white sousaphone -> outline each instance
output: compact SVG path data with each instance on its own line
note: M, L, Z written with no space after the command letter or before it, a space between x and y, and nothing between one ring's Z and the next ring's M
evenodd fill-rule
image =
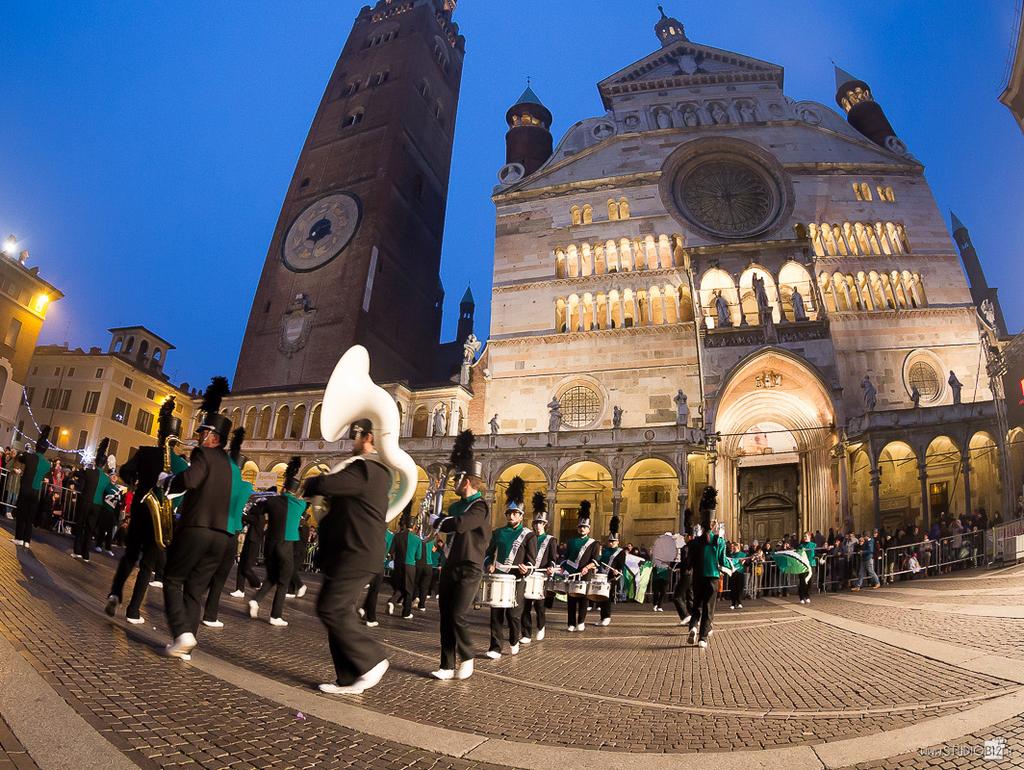
M393 486L387 512L387 521L391 521L400 515L414 495L417 481L417 470L414 460L399 446L400 418L397 404L387 392L372 381L369 375L369 354L362 345L354 345L346 351L335 367L325 390L321 412L321 433L325 441L338 441L347 436L350 424L359 419L369 419L374 425L374 443L381 461L390 468L399 483ZM359 458L351 457L331 468L335 473Z

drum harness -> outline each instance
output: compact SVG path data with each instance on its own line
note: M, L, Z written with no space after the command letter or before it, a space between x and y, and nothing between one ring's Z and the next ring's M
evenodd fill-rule
M495 564L495 568L507 574L515 565L515 559L520 548L528 535L532 532L525 527L513 543L508 556L503 564Z

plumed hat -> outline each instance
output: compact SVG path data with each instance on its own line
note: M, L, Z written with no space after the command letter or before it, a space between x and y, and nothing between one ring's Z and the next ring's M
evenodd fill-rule
M231 428L231 421L224 415L219 413L222 400L230 391L227 379L222 376L214 376L204 394L200 409L203 413L203 417L196 431L207 430L215 432L220 436L221 444L226 444Z
M180 437L181 432L181 420L173 415L174 410L176 405L174 396L168 396L164 401L161 406L158 417L158 443L162 446L170 436Z
M108 454L109 438L103 438L100 442L97 448L94 463L94 468L103 468L106 464L106 459Z
M293 456L289 461L286 468L284 480L284 491L289 492L293 492L298 489L299 485L298 473L301 465L301 458L298 456Z
M475 437L471 430L465 430L456 437L455 444L450 456L450 463L453 469L460 473L478 478L483 478L482 464L475 459L473 449Z
M547 524L549 520L546 509L546 499L543 492L538 491L533 494L531 502L534 514L533 518L533 522L540 522Z
M711 485L705 487L700 500L700 510L705 511L714 511L717 507L717 490Z
M241 454L242 445L245 438L246 432L244 427L239 427L232 432L229 444L228 452L229 456L236 466L240 468L244 465L245 459Z
M49 437L51 430L51 426L47 425L43 425L40 429L40 433L35 445L35 451L38 453L45 453L50 447Z
M591 504L589 500L585 500L580 503L578 521L577 527L581 527L585 526L589 528L591 524L590 514Z
M525 512L524 504L525 494L525 482L520 476L516 475L510 482L506 491L506 510L518 510L521 514Z

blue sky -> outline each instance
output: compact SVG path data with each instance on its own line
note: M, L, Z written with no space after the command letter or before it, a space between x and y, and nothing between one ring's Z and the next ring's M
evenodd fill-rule
M204 383L213 373L232 375L252 295L292 169L325 85L361 3L342 0L146 3L36 0L4 3L0 51L0 236L13 231L24 241L42 275L68 294L51 308L41 341L103 345L107 327L143 323L178 345L167 364L173 379ZM737 2L700 4L667 0L667 9L683 21L692 40L784 65L789 96L834 104L833 60L870 84L896 130L924 165L941 211L955 210L971 231L991 284L999 287L1011 332L1021 330L1024 314L1018 291L1024 228L1024 137L997 98L1005 83L1014 16L1013 0L968 3L939 0ZM471 281L478 304L477 334L487 335L493 244L493 208L489 196L503 158L504 112L524 87L526 75L554 115L556 138L576 121L602 112L595 82L655 49L656 1L463 0L456 15L468 44L457 130L442 272L446 290L445 338L454 335L458 299Z

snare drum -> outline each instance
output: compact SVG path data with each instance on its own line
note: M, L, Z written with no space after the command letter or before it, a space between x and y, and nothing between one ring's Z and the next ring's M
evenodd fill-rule
M524 595L525 599L536 600L541 600L545 598L545 573L540 571L533 571L525 579L525 591Z
M554 594L566 594L568 589L568 580L563 576L555 576L548 579L545 583L545 588L546 592Z
M483 576L479 597L477 601L477 605L494 608L512 608L516 606L516 576L496 573Z
M566 591L567 595L577 597L582 597L587 595L587 581L580 579L573 579L568 581Z
M589 583L589 587L587 594L588 599L595 601L604 601L609 599L611 594L611 585L608 576L604 574L595 574Z

